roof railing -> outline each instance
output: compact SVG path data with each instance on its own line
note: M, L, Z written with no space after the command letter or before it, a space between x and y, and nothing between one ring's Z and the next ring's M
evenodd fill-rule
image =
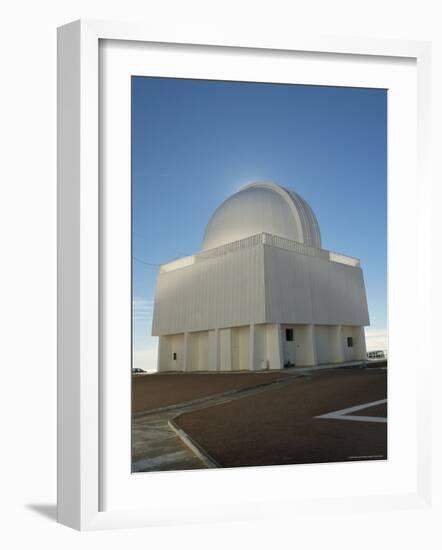
M360 266L360 259L318 248L311 247L299 242L266 233L260 233L211 249L203 251L191 256L184 257L162 265L160 269L161 272L166 272L185 267L196 263L260 245L266 245L275 247L314 257L318 257L326 260L351 266Z

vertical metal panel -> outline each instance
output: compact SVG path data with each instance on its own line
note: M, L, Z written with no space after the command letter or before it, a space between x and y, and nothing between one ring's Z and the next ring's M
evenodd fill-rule
M266 322L277 322L299 324L332 325L338 324L355 325L368 325L369 321L363 276L360 268L326 260L322 258L294 252L275 247L265 245L264 258L266 298Z
M310 284L307 256L271 246L265 246L264 258L266 300L266 323L291 323L310 324L312 320L312 305L310 293Z
M156 292L153 325L153 335L180 333L178 332L205 330L233 326L248 325L252 322L264 322L265 303L263 257L263 246L256 246L196 263L180 269L159 273Z

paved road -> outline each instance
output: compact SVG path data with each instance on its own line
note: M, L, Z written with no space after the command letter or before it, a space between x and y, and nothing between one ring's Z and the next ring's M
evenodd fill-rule
M220 467L265 466L285 464L302 464L377 459L387 459L387 372L383 370L374 368L319 371L298 379L290 384L219 405L181 414L175 421L176 427L197 444Z
M148 412L134 416L132 424L132 472L138 472L176 470L200 469L208 467L187 448L169 425L168 421L180 414L224 403L262 392L268 389L293 383L302 374L294 372L289 375L285 374L281 378L256 387L228 392L220 395L186 403L167 410Z

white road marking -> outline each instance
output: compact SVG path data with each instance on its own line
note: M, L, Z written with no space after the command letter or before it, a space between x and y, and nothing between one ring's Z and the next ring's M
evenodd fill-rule
M327 419L334 419L354 421L363 421L370 422L387 423L387 417L378 417L368 416L354 415L348 414L354 412L372 407L378 405L382 404L387 403L387 399L383 399L376 401L367 403L328 413L316 417L314 418Z

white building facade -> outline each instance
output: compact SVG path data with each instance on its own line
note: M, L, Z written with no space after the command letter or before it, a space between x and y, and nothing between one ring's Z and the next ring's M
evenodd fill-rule
M319 225L310 206L296 193L270 182L258 182L244 187L225 201L214 213L206 228L202 251L161 266L156 289L152 335L159 336L158 371L223 371L280 369L291 366L303 367L366 359L364 328L369 322L363 274L358 259L322 249Z

